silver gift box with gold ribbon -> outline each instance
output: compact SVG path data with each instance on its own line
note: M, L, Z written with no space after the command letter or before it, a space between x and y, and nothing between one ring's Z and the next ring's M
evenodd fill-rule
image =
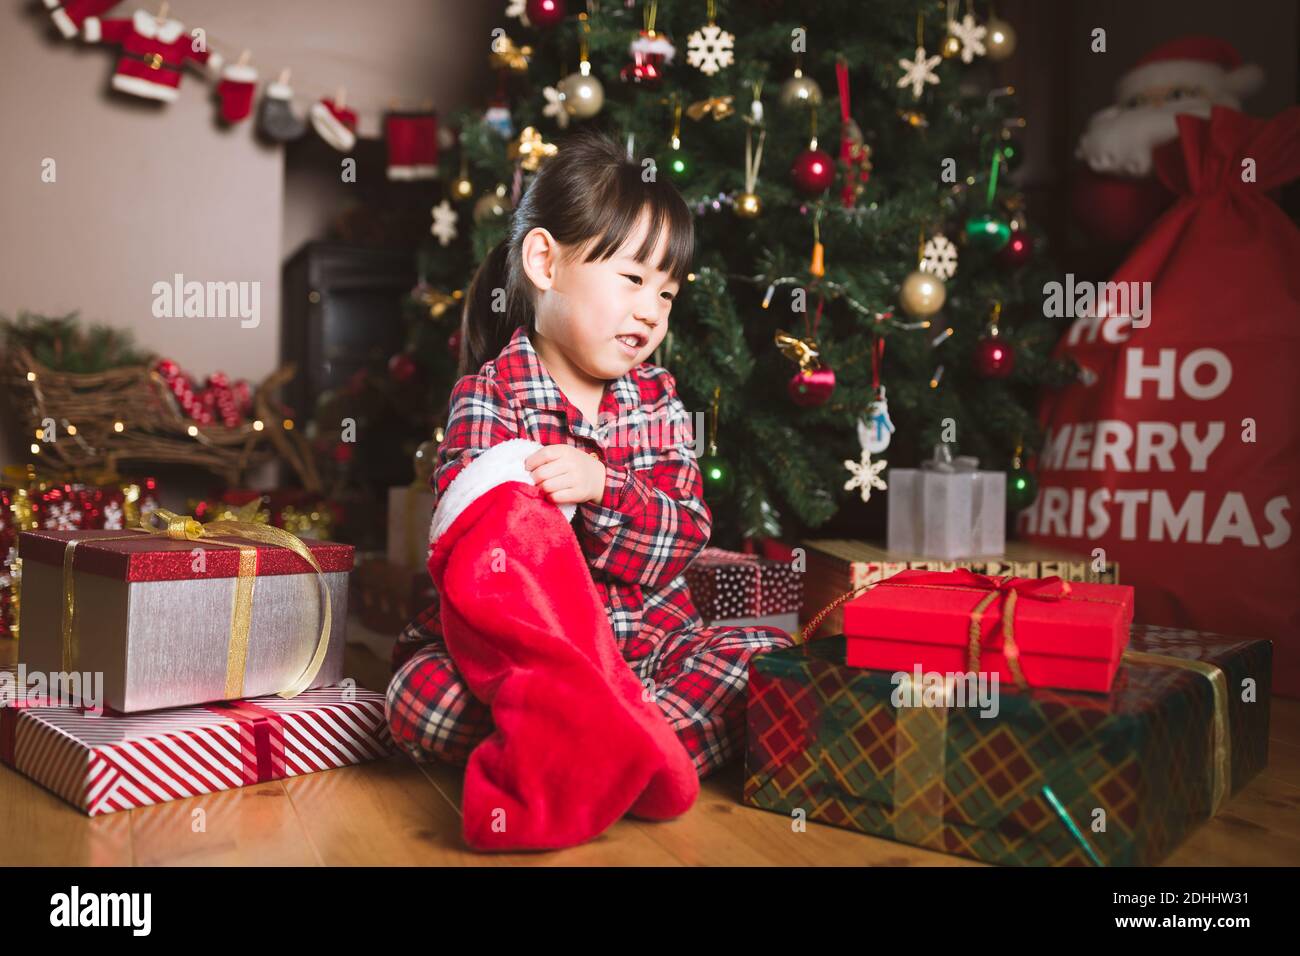
M309 688L340 682L346 624L348 575L353 565L353 547L345 544L301 540L279 529L243 522L215 522L205 525L161 510L154 529L79 531L24 531L19 538L24 577L19 656L29 673L101 675L102 705L123 713L274 694L289 697Z

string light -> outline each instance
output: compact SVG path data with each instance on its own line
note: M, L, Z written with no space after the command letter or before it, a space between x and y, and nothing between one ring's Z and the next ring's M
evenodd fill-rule
M954 330L952 327L948 327L933 338L931 343L932 347L936 347L941 344L954 334Z
M123 432L125 427L122 421L118 420L113 423L113 427L115 432L119 433Z
M943 376L944 371L944 367L941 363L936 369L931 379L929 384L932 389L937 388Z
M264 428L264 423L259 419L253 421L252 426L255 431L262 431Z

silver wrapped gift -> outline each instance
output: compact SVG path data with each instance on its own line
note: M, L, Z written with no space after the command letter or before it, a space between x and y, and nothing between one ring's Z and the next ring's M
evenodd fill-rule
M934 457L919 469L890 468L889 477L887 546L890 552L930 558L951 559L1003 554L1005 547L1005 472L979 471L977 459L965 456L951 457L944 446L939 446Z
M132 532L92 531L23 531L19 540L24 573L19 656L30 671L102 673L103 705L123 713L280 693L306 680L301 690L341 681L346 627L348 577L353 563L353 546L319 541L303 541L322 570L319 576L304 559L287 548L222 535L198 540L179 540ZM325 590L329 594L330 628L319 670L307 677L322 637ZM68 568L64 565L70 542L75 542ZM70 583L73 600L65 600Z

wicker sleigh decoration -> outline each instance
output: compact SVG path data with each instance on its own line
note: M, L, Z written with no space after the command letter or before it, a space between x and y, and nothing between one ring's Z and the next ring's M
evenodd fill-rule
M122 463L181 463L201 467L221 477L232 486L239 486L247 471L279 456L288 462L307 491L320 493L321 482L306 439L270 407L270 396L294 376L294 366L285 366L271 373L254 391L254 420L231 429L221 425L202 426L185 417L162 377L149 366L138 365L85 374L54 371L42 366L25 347L10 349L8 365L12 406L32 436L36 434L41 453L52 468L62 467L74 472L117 471ZM55 441L39 441L43 430L51 421L56 426Z

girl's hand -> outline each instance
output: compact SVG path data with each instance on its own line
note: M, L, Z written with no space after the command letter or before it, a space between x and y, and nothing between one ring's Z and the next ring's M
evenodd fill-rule
M592 454L568 444L553 444L539 449L523 462L535 482L554 504L597 502L603 497L606 480L606 467Z

